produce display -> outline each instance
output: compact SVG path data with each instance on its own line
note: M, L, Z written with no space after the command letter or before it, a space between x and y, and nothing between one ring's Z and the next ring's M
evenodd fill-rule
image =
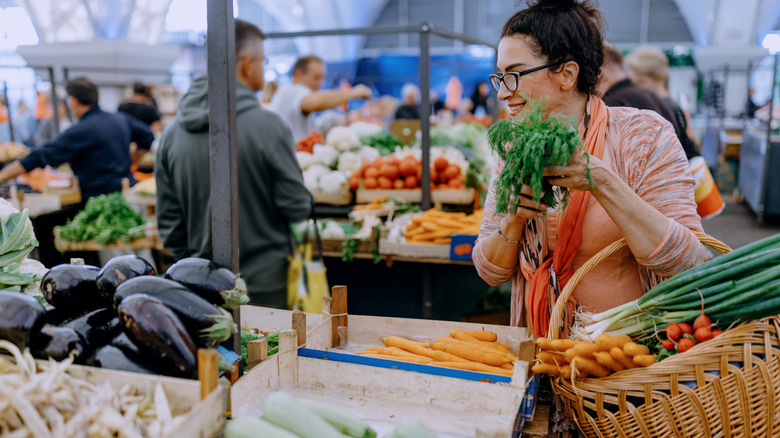
M545 167L565 166L573 155L582 145L575 120L561 115L543 115L545 101L536 101L524 96L530 107L521 120L499 120L491 126L488 132L488 140L492 149L505 164L495 183L496 195L496 212L500 214L514 214L519 206L523 184L532 187L534 200L541 201L553 208L561 201L566 202L568 190L553 187L542 175Z
M142 227L145 223L141 215L130 206L122 194L118 192L93 197L88 200L83 210L65 225L57 228L60 238L67 241L78 242L93 240L99 244L106 244L120 241L129 242L137 238L145 237L145 233Z
M601 333L624 334L634 337L648 337L672 323L692 323L706 311L709 318L723 328L733 323L753 320L780 314L780 234L755 242L723 255L714 258L696 267L675 276L661 283L636 300L598 314L582 313L578 315L571 336L585 340L595 340Z
M263 415L259 417L238 417L228 421L225 432L225 438L254 438L259 436L273 438L336 438L340 437L365 438L374 438L378 435L366 422L354 415L336 406L330 404L292 396L283 392L274 392L267 396L263 404ZM436 438L435 434L418 422L410 420L402 420L386 438Z
M138 438L163 436L171 432L183 422L186 417L173 415L165 392L159 382L155 387L139 388L128 385L116 389L106 381L95 384L71 376L69 372L73 359L67 358L60 362L50 361L37 363L28 350L21 351L16 345L0 339L0 349L14 357L0 356L0 437L69 437L73 436Z
M497 336L494 332L453 330L448 337L441 337L430 343L419 342L395 336L386 337L381 340L386 347L370 347L358 354L363 356L436 366L508 376L513 376L513 363L518 360L509 350L509 346L497 342Z
M145 180L137 183L132 189L133 193L144 196L156 196L156 178L149 178Z
M0 337L22 348L29 347L34 357L63 360L71 356L76 363L120 370L185 377L196 377L196 348L213 348L233 335L237 329L230 313L225 311L247 302L246 289L240 277L227 270L202 259L183 259L172 266L163 278L158 277L149 263L134 254L112 258L102 269L85 265L60 265L53 268L44 276L41 286L47 306L43 306L33 298L18 292L0 291Z
M532 367L533 372L568 378L605 377L614 372L622 371L626 369L649 366L656 361L656 356L650 353L648 347L634 342L626 335L613 335L602 334L594 342L578 341L567 339L550 340L542 337L537 340L537 345L540 349L536 356L537 364Z
M0 290L23 291L31 295L40 295L39 286L40 280L47 270L40 262L27 258L34 248L39 245L34 234L32 223L29 218L27 209L20 212L7 201L3 199L0 202Z
M7 163L21 158L29 154L30 150L29 148L21 144L13 142L0 142L0 163Z
M413 152L405 155L396 154L378 158L372 162L364 163L360 169L352 174L349 180L350 189L355 190L361 185L366 189L419 189L422 176L422 163L418 153ZM431 183L433 189L462 189L466 187L466 177L465 173L469 165L462 153L456 149L451 147L431 149L432 158Z
M478 210L470 215L463 213L450 213L431 209L423 213L403 215L391 222L388 226L389 231L388 236L389 240L412 244L433 244L450 245L450 235L457 234L466 234L475 235L479 234L484 210Z
M298 144L296 146L296 151L299 152L313 153L313 149L314 145L319 144L323 144L325 141L325 139L321 132L317 131L313 131L305 137L299 140Z

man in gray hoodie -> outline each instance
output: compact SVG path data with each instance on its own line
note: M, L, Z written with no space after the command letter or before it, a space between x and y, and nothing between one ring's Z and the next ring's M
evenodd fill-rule
M256 26L241 20L235 20L237 129L239 209L240 270L247 283L252 305L285 307L288 259L291 248L290 223L308 219L313 205L311 196L303 184L303 178L295 156L291 130L276 114L261 107L254 93L263 89L264 81L264 65L263 34ZM197 257L212 259L210 187L208 79L204 76L196 79L181 101L179 111L174 121L163 133L156 156L155 175L157 182L157 221L164 246L172 251L174 258Z

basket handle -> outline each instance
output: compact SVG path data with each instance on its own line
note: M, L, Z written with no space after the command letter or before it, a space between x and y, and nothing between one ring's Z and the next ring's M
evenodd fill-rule
M558 339L559 330L562 319L564 308L574 290L585 275L586 275L602 261L617 251L625 247L627 243L625 238L621 238L607 246L596 254L575 272L557 299L550 318L550 324L547 335L549 339ZM704 244L716 250L721 254L733 251L729 246L715 238L703 233L694 232L697 238Z

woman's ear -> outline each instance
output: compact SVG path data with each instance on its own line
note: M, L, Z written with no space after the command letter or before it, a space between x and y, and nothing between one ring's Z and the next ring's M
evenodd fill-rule
M559 79L560 87L562 91L570 91L576 89L579 72L579 65L573 61L569 61L562 65L561 71L558 74Z

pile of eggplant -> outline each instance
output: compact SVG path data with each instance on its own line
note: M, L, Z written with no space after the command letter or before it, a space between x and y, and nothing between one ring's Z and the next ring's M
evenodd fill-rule
M147 261L135 255L125 255L111 259L102 269L86 265L59 265L51 269L42 280L41 289L47 304L44 308L35 298L13 291L0 291L0 339L8 340L21 348L29 347L36 358L62 360L73 354L76 363L119 370L193 378L197 375L196 348L212 348L231 337L238 330L228 310L248 302L245 284L240 276L207 260L196 258L183 259L170 267L162 279Z

